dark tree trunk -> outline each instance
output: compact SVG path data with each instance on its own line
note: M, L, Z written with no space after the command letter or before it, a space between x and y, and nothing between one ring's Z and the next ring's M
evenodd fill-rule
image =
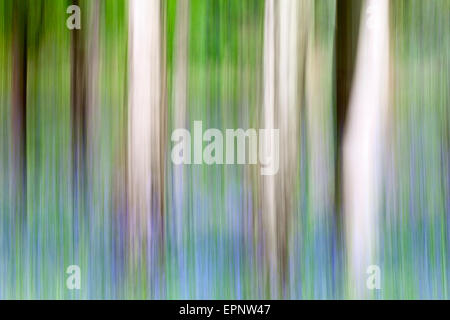
M336 181L336 208L339 213L340 209L342 196L341 192L342 188L342 145L344 129L346 120L352 82L356 58L356 54L362 5L364 0L337 0L336 33L336 99L337 103L336 108L336 173L335 177Z
M86 106L87 102L86 85L86 62L85 55L84 26L82 21L80 30L75 29L71 30L71 111L72 148L72 184L74 215L74 236L77 237L80 213L84 212L84 188L86 177L86 121ZM72 5L79 5L79 0L72 0ZM80 13L83 14L83 9Z
M27 9L27 2L22 3L18 1L14 1L13 8L12 45L12 85L11 118L12 140L12 169L13 193L14 201L17 205L16 212L22 221L25 221L26 213L26 195L27 185L26 176L27 172L26 151L26 124L27 72L27 21L26 17Z

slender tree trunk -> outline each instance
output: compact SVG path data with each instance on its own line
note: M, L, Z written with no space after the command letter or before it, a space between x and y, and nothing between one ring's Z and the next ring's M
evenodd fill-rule
M353 82L353 77L356 58L356 51L357 47L362 5L364 0L340 0L335 2L337 6L336 25L336 119L336 139L335 144L336 148L335 175L335 204L337 213L340 213L342 208L343 187L342 182L342 154L343 134L346 121L348 107L351 87Z
M275 80L276 73L275 65L276 61L275 54L275 4L273 0L267 0L265 4L264 57L264 79L263 118L262 120L264 129L271 129L275 128ZM276 213L275 190L275 176L264 176L262 179L262 202L263 214L264 244L265 260L268 268L267 272L270 286L273 287L277 284L277 279L276 275L278 268L276 228ZM277 292L273 288L270 293L274 296Z
M277 2L278 8L278 17L276 31L276 78L276 107L275 118L276 126L279 130L279 170L275 179L276 187L277 246L281 287L283 287L287 278L290 230L295 203L296 194L295 193L296 179L299 167L299 149L298 140L293 138L300 136L300 114L303 107L305 88L304 84L305 74L305 65L308 42L310 16L313 11L311 0L282 0Z
M305 64L309 23L308 15L311 6L309 1L285 0L278 1L267 1L265 11L264 60L264 94L263 127L267 129L279 129L279 169L276 175L262 177L263 183L263 221L266 239L265 243L270 279L272 290L271 295L280 296L282 288L287 278L288 256L290 227L292 223L292 213L294 206L296 173L298 172L299 156L299 150L296 139L291 138L300 135L300 113L304 98L304 82Z
M85 209L86 164L86 148L87 126L86 122L87 104L87 95L86 86L87 88L85 37L86 28L82 19L80 30L75 29L71 31L71 122L72 144L72 189L74 241L74 259L77 259L78 241L80 234L80 220L82 216L86 214ZM72 0L72 4L79 5L79 0ZM83 17L84 10L80 10Z
M12 42L12 85L11 118L12 140L12 188L14 202L16 205L15 211L20 223L25 222L26 216L26 205L27 175L26 134L26 115L27 93L27 31L28 25L26 16L27 10L27 1L25 5L16 0L13 4L13 19Z

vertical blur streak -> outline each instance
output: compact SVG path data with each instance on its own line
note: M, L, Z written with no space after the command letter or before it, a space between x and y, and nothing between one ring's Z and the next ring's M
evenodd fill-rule
M158 257L161 241L160 237L162 230L161 191L160 179L161 161L160 129L161 123L161 42L160 1L142 1L134 0L129 2L129 87L128 136L128 185L129 223L130 273L139 275L134 280L138 290L146 292L149 297L155 296L159 284L155 281L158 275L149 265L157 267L159 262Z
M84 228L84 237L89 237L89 242L99 242L100 236L93 231L96 225L98 224L107 226L102 216L93 214L93 212L100 212L100 208L99 203L93 201L95 189L96 181L101 181L102 163L97 151L101 149L101 113L100 102L101 100L99 88L100 54L99 50L100 40L100 10L101 0L88 0L88 6L89 11L87 21L89 31L86 37L86 54L89 67L86 68L86 134L87 138L86 145L86 168L85 199L86 203L83 209L88 213ZM94 281L91 279L101 279L102 273L100 267L96 268L91 268L87 277L88 281ZM95 256L105 255L105 252L99 252L98 247L102 247L101 243L96 246L90 247L88 260L90 260ZM85 261L85 257L79 261ZM102 292L99 288L97 292Z
M332 196L335 190L331 187L334 172L332 139L333 135L329 130L332 126L331 108L332 102L332 41L327 26L316 30L314 17L321 7L310 0L296 1L283 0L275 2L266 1L264 47L264 89L263 128L276 128L280 130L279 171L275 177L262 176L262 206L266 236L265 243L270 279L271 292L272 297L287 297L293 294L293 289L288 290L293 273L295 257L292 250L301 248L303 255L312 248L310 259L316 263L323 264L325 268L318 268L304 280L311 285L311 293L317 297L332 296L331 291L327 294L321 289L331 285L333 279L328 273L326 266L333 262L332 235L334 225ZM309 187L306 207L299 209L299 183L304 190ZM308 168L303 170L305 177L301 176L301 159L303 155ZM293 233L300 232L299 228L306 228L307 232L298 237ZM327 9L333 8L333 2L321 3ZM323 253L319 255L315 253L314 246L320 247ZM302 140L308 142L302 146ZM305 270L309 270L308 266L304 265ZM301 148L307 152L302 154ZM333 20L328 23L332 26Z
M174 76L172 92L173 92L174 109L172 122L174 128L187 128L186 111L187 113L187 93L188 49L189 13L189 0L176 2L175 50L174 55ZM186 264L183 239L183 232L185 224L184 214L185 216L185 201L184 196L186 192L185 188L186 174L185 170L183 166L174 166L173 169L174 188L173 195L174 208L172 212L172 229L175 233L178 262L176 268L181 272L180 279L181 294L187 296L184 273Z
M374 264L377 244L378 220L378 212L381 207L380 197L381 165L384 143L382 139L382 131L386 118L388 90L389 58L389 37L388 0L367 0L364 6L359 41L354 83L351 93L347 124L344 141L344 161L345 211L347 222L347 228L350 281L351 294L358 298L368 297L369 294L366 287L366 270L368 266Z
M187 89L187 74L188 52L189 8L189 0L177 1L176 14L176 30L175 34L176 40L174 70L174 86L173 90L175 107L174 122L175 128L186 128Z
M26 227L27 207L27 157L26 152L27 126L26 122L27 102L27 49L28 51L27 36L28 27L27 20L27 0L22 6L17 0L13 4L12 35L12 84L11 89L12 93L11 98L11 120L10 161L12 169L10 176L10 195L12 211L11 224L9 231L9 237L17 247L22 246L22 235ZM13 271L20 274L26 271L22 268L23 250L18 250L17 255L20 267ZM24 290L24 285L22 281L16 281L17 277L13 277L13 284L19 289Z
M340 214L342 210L343 185L342 178L343 165L342 160L343 135L346 121L348 105L353 81L359 33L359 28L361 17L361 10L364 0L337 0L336 17L336 47L335 51L336 55L336 120L335 149L336 147L335 160L336 164L335 171L335 183L336 189L335 202L340 221L342 223L342 215Z
M302 183L307 184L306 188L309 198L308 209L300 213L309 217L309 224L306 229L308 233L303 241L313 248L313 260L316 267L309 272L314 273L314 294L315 298L335 297L337 293L336 279L333 274L340 268L340 259L336 249L342 245L340 241L341 231L337 229L337 220L334 201L336 189L334 181L335 177L335 165L334 161L335 146L333 142L335 135L333 121L334 102L333 97L333 82L334 36L335 11L336 3L332 2L303 1L302 15L299 21L305 21L301 29L304 33L302 46L306 47L303 59L300 54L299 60L304 60L303 71L304 76L300 92L304 91L305 109L303 113L302 126L304 126L304 139L306 147L303 157L307 159L307 176ZM316 248L320 248L320 254L315 253Z
M12 196L16 209L16 213L15 221L17 221L18 227L25 222L26 211L26 128L27 66L27 10L27 1L23 7L18 1L13 2L12 51L12 76L11 117L12 129L11 154L12 156L11 161L13 169L12 178Z
M264 96L263 103L263 126L266 130L275 128L275 65L276 62L275 57L275 4L273 0L266 0L265 4L264 35L264 79L263 92ZM269 282L273 288L277 282L276 274L278 266L276 235L276 221L275 176L262 176L262 206L263 214L264 238L265 261L268 265L268 270ZM277 292L272 289L271 294L273 295Z
M72 190L73 212L73 231L74 237L73 241L75 250L74 253L74 260L78 261L78 255L80 232L81 215L89 216L86 212L85 201L86 169L86 160L87 122L87 103L86 98L87 82L86 48L85 44L86 34L85 29L77 30L76 29L71 32L71 118L72 140ZM79 5L79 0L72 0L72 5Z
M280 135L279 164L279 170L275 179L277 187L276 194L277 249L281 280L280 294L284 293L285 286L290 234L290 227L292 223L295 195L294 188L298 171L298 165L299 145L298 140L288 138L299 135L300 114L303 98L302 89L299 85L299 80L302 76L304 71L299 65L303 63L306 50L306 44L305 37L300 38L299 31L303 33L308 27L308 21L300 18L298 14L308 9L308 1L286 0L280 0L278 4L277 36L278 44L276 71L276 94L277 100L275 120L280 131Z

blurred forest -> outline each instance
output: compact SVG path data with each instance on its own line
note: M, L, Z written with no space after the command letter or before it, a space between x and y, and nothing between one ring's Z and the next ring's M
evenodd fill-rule
M449 299L450 292L450 0L353 1L349 0L0 0L0 299L337 299L360 298L389 299ZM191 128L194 120L202 120L204 128L280 128L280 171L273 177L261 177L258 165L207 165L175 166L171 161L171 134L175 128ZM381 267L381 290L366 290L367 264ZM67 290L67 266L78 265L81 270L81 290ZM70 4L81 8L81 29L68 30L66 23ZM358 90L370 92L372 99L386 92L386 99L379 103L369 98L368 108L358 112ZM375 60L385 55L389 62L365 70L372 52ZM370 167L361 163L368 142L371 150ZM386 43L370 33L384 29ZM372 167L369 181L358 174ZM383 48L363 37L372 35L375 43L389 44ZM364 126L363 132L351 129L350 124ZM386 2L385 12L376 6Z

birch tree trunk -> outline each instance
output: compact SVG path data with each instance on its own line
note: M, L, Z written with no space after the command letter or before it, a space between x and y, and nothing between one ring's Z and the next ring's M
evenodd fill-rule
M263 105L263 117L262 121L264 129L275 129L275 65L276 61L275 56L275 4L273 0L267 0L265 4L264 57L263 59L264 63ZM269 284L273 287L277 283L276 274L278 265L277 261L276 228L275 176L262 176L263 227L265 235L264 242L264 249L266 262L268 269ZM272 288L271 293L272 295L276 294L275 290Z
M141 253L146 255L148 264L158 265L152 259L158 256L158 245L162 244L162 218L163 199L162 176L164 171L162 151L163 147L162 141L163 137L162 132L165 128L163 85L164 77L162 41L161 5L159 0L149 1L132 0L129 4L129 86L128 131L128 176L129 234L130 248L133 248L132 261L136 260ZM145 252L136 251L141 247L141 243L145 243ZM155 274L149 274L147 279L153 279Z
M380 193L379 189L383 146L383 125L386 121L386 114L388 102L389 34L389 5L388 0L367 0L364 5L364 9L360 29L354 82L351 93L348 114L348 120L344 138L343 160L344 166L344 195L347 237L350 287L354 296L358 298L369 298L370 292L366 286L367 275L366 270L371 265L377 265L376 252L378 223L377 218L380 207Z
M279 170L275 176L262 176L263 223L266 234L265 246L271 285L271 294L275 296L280 295L280 289L285 281L288 261L289 234L292 216L296 176L298 168L299 153L298 140L300 120L300 109L302 104L304 92L303 74L305 70L305 61L307 38L309 1L286 0L274 1L266 1L265 16L264 47L264 84L263 129L279 129L279 148Z

